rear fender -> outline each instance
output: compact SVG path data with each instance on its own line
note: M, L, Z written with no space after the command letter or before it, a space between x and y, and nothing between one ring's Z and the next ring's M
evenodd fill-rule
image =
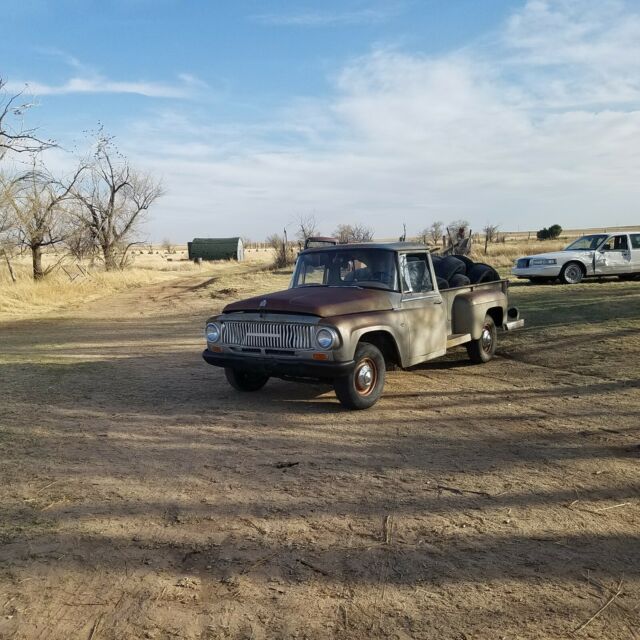
M501 327L503 323L504 312L508 303L506 293L494 289L487 291L477 290L462 294L456 297L452 306L452 333L457 334L471 334L472 339L480 339L485 318L488 313L494 320L497 326Z

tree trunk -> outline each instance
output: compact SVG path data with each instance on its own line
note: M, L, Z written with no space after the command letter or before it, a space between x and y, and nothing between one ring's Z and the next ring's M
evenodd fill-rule
M35 245L31 247L32 254L33 274L34 280L40 280L44 278L44 273L42 265L42 247L39 245Z
M3 252L7 265L10 275L14 284L16 283L16 277L7 252L3 250Z
M105 271L112 271L117 270L118 266L116 259L116 253L115 249L113 245L103 245L102 248L105 266Z

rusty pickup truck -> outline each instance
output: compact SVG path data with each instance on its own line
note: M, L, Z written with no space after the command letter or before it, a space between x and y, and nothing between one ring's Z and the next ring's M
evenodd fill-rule
M322 381L331 383L340 402L349 409L365 409L376 403L383 391L386 370L391 366L408 368L444 355L449 348L465 344L471 361L478 363L488 362L495 354L498 328L512 330L524 325L517 309L508 305L508 281L502 280L472 284L443 289L448 283L437 276L432 257L425 246L411 243L365 243L310 248L299 253L289 289L232 303L206 322L206 349L202 355L207 363L223 368L230 385L239 391L258 391L273 377L296 381Z

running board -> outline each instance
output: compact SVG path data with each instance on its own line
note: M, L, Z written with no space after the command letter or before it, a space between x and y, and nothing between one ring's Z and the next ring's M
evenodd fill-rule
M471 341L471 334L468 333L464 334L453 334L447 337L447 349L466 343Z
M523 327L525 323L524 319L521 319L517 320L504 323L504 328L506 331L510 331L518 329Z

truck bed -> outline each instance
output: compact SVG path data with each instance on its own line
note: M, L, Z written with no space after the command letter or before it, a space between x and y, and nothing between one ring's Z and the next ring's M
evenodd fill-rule
M440 291L446 310L447 317L448 339L449 347L454 346L458 343L462 343L468 340L461 338L469 332L467 331L461 331L460 328L455 326L454 320L455 316L454 305L456 300L460 298L464 299L466 304L474 305L489 305L493 302L499 305L506 302L508 286L508 280L502 279L502 280L478 284L473 284L449 289L445 289Z

